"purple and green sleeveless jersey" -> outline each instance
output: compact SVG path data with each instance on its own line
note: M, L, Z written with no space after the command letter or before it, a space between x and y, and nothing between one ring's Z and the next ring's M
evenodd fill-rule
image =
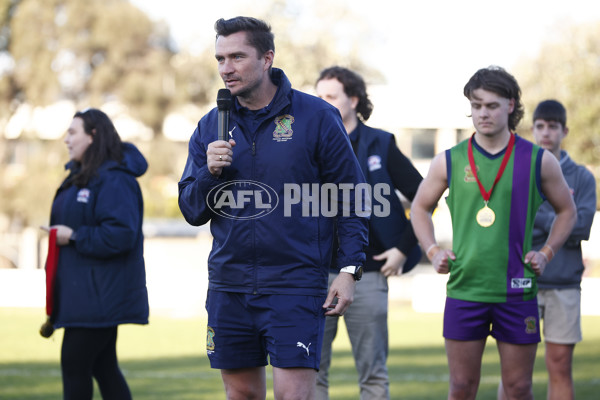
M535 275L530 265L523 262L525 254L531 250L532 229L537 210L544 200L541 190L541 164L543 149L516 135L514 147L504 173L494 188L488 206L495 212L495 222L489 227L481 227L476 220L477 212L484 207L484 201L478 185L471 171L468 156L468 139L446 151L447 172L449 191L446 199L452 217L453 237L453 250L456 256L456 261L449 260L450 276L447 285L447 297L469 301L496 303L533 299L537 292ZM488 192L492 186L506 150L494 155L490 154L477 145L473 138L473 153L479 179Z

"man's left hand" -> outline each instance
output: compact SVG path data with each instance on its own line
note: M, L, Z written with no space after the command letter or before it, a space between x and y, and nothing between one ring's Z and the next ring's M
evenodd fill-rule
M340 272L336 278L333 281L330 287L328 295L322 308L329 310L324 314L327 316L342 316L353 301L356 282L354 279L353 275L345 272ZM337 304L333 304L333 302L337 297Z
M373 259L378 261L385 260L385 264L381 267L380 271L384 276L388 277L394 275L400 275L407 258L398 248L393 247L380 254L373 256Z
M531 251L526 254L524 261L526 264L531 262L531 266L536 276L541 276L544 271L548 261L546 257L543 253L536 251Z

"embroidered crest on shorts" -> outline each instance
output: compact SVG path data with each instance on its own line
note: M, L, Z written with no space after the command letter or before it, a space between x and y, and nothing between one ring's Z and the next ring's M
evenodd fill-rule
M273 140L280 142L286 141L292 139L293 131L292 124L295 120L293 116L287 114L280 116L276 117L274 121L276 127L273 133Z
M535 317L531 316L526 318L525 318L524 322L526 327L525 332L529 334L533 334L537 333L537 320Z
M207 329L207 353L211 355L214 351L215 347L214 339L215 333L212 327L208 326Z

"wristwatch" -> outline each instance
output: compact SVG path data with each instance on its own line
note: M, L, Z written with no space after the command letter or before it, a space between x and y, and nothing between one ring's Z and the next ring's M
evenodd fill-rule
M340 272L343 272L352 274L355 281L358 281L362 278L363 268L362 266L347 266L345 267L340 269Z

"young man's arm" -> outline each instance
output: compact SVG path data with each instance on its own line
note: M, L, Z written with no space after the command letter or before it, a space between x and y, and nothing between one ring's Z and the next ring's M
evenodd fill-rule
M438 273L449 273L447 258L455 259L454 253L450 250L443 250L437 245L432 218L432 212L445 191L448 187L447 183L446 160L445 153L440 153L433 159L428 173L426 177L421 183L413 201L411 207L411 221L415 234L427 256Z
M582 240L589 240L592 225L596 210L597 201L596 196L596 183L593 174L582 166L578 166L578 178L575 185L573 199L575 203L577 211L577 220L574 227L567 240L563 246L578 246Z
M541 176L541 182L542 190L548 201L553 207L556 213L556 216L545 245L541 248L539 252L533 251L528 252L524 261L531 264L534 271L538 276L542 274L546 265L565 242L569 236L575 224L577 216L575 204L567 184L562 173L558 160L548 151L544 151L542 159Z

